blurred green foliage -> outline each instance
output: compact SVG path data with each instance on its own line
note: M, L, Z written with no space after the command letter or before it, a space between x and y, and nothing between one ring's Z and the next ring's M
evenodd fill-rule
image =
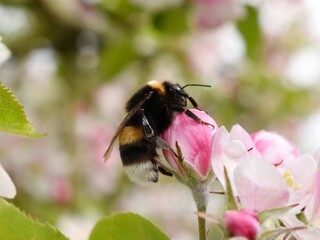
M224 125L229 128L238 122L251 132L264 128L292 132L301 119L315 109L319 98L318 88L300 88L285 80L283 73L270 66L269 59L273 51L284 51L286 56L291 49L282 48L283 40L276 40L271 44L263 32L259 23L259 8L240 4L244 13L209 29L200 29L195 20L198 1L165 1L157 7L139 3L144 1L116 0L85 1L75 0L66 1L36 0L1 0L0 7L2 12L7 12L6 16L0 16L0 31L3 41L13 53L11 60L0 69L0 78L24 98L23 104L29 109L44 132L48 132L47 143L60 150L72 167L70 177L73 188L72 198L65 203L57 203L53 200L43 200L32 195L29 190L18 186L18 197L14 200L16 204L35 216L55 222L65 210L84 211L88 209L96 209L103 213L113 212L118 206L118 200L125 197L132 186L124 175L119 178L114 191L97 194L92 194L92 187L86 185L92 177L85 173L90 156L95 149L89 144L89 140L79 133L86 124L77 127L81 110L95 119L96 126L103 121L112 135L118 121L113 119L118 113L102 113L96 101L99 91L104 88L122 84L126 97L119 102L113 99L108 100L122 112L125 102L131 93L154 77L162 77L158 70L170 72L162 76L176 76L172 81L182 84L196 82L211 84L213 89L190 88L190 93L197 101L201 107L214 117L219 125ZM197 71L191 62L203 56L190 55L188 43L194 36L208 32L214 33L220 31L224 24L232 24L238 32L245 45L246 52L238 64L225 64L219 69L214 69L212 75L204 76ZM50 50L56 66L51 77L52 82L49 89L43 89L41 84L25 78L28 68L26 64L34 52L45 49ZM32 96L43 91L42 97L32 104ZM32 174L43 170L37 166L32 166ZM37 152L40 148L29 143L31 151ZM10 26L10 14L17 17ZM43 66L39 65L37 71L41 74ZM31 92L29 98L25 95L26 90ZM53 159L57 153L48 153ZM19 176L12 167L13 176ZM1 71L7 72L1 76ZM276 46L270 50L272 44Z
M88 11L92 16L92 20L85 16L86 12L78 16L70 10L70 16L67 20L63 13L61 3L51 4L44 0L40 1L2 1L2 6L18 9L26 15L28 22L26 31L22 29L22 33L10 34L0 33L9 47L13 51L16 61L22 61L31 52L39 48L51 47L58 58L59 68L59 75L65 86L67 92L80 98L92 96L95 92L104 82L111 81L118 75L129 67L134 65L139 81L137 87L148 81L156 59L166 54L171 55L176 62L182 67L184 79L172 79L179 82L198 82L201 77L187 66L187 56L184 48L180 46L181 39L194 33L195 29L188 24L194 5L188 2L182 3L181 6L149 11L135 5L130 1L101 1L96 4L88 5L77 1L79 11ZM312 103L316 95L310 95L310 89L298 89L285 85L281 76L266 67L264 47L264 43L260 27L258 23L258 11L253 7L247 7L245 16L239 19L236 24L245 42L248 57L245 61L242 68L236 72L235 79L229 79L225 80L232 89L219 89L213 84L212 94L206 96L208 104L207 108L218 118L220 124L230 126L238 121L253 130L286 122L293 117L298 117L309 112L314 107ZM88 68L90 56L79 56L81 48L90 46L98 55L98 64ZM136 46L139 37L146 37L153 41L154 49L148 54ZM85 39L84 33L91 33L90 39ZM251 120L249 124L245 123L249 115ZM272 104L274 97L280 99ZM84 62L79 66L79 60Z

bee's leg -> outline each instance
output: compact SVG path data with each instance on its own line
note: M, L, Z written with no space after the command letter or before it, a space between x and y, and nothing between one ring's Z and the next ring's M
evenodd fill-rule
M214 130L215 126L213 124L206 122L202 120L192 112L188 109L186 109L185 112L186 115L194 120L199 123L211 126Z
M142 128L144 135L145 139L147 139L147 140L155 143L157 147L161 148L162 149L169 149L176 157L177 155L174 150L170 147L168 143L160 137L159 136L155 136L155 133L148 120L145 115L143 111L143 109L141 109L142 113ZM159 167L159 170L162 174L170 176L173 176L172 171L173 173L173 169L170 168L170 166L168 166L157 158L152 159L156 162Z
M173 175L170 171L172 170L168 170L168 168L167 167L163 167L162 163L160 167L160 165L158 162L159 167L159 171L164 175L169 176L173 176Z
M197 110L204 111L206 113L208 113L204 110L199 108L197 103L191 96L187 96L188 100L190 101L194 108L199 109Z
M142 116L142 128L144 135L144 137L148 140L149 140L155 136L155 133L152 127L149 122L144 113L144 109L140 109Z
M145 139L147 139L147 140L155 143L157 147L162 148L160 149L170 150L177 158L178 156L175 152L170 146L167 142L160 137L155 135L155 133L147 118L144 113L144 111L143 109L139 110L142 112L142 128L144 135ZM165 168L164 166L163 168ZM158 162L159 164L159 161Z
M155 133L153 129L145 115L143 111L143 109L141 109L142 113L142 128L144 135L145 139L155 143L157 147L162 148L160 149L170 150L177 156L173 149L171 148L167 142L160 137L155 135Z
M199 109L198 106L197 102L191 97L189 96L187 96L188 100L190 101L194 108Z
M175 156L176 157L178 158L180 156L173 150L175 149L172 149L168 143L160 137L156 137L155 140L155 142L157 146L158 147L165 150L170 150Z
M169 150L173 153L176 158L181 160L182 162L182 156L178 155L173 148L171 148L169 144L164 140L160 137L156 137L155 142L158 147L163 149L165 150ZM175 172L168 164L164 163L161 161L157 159L158 164L159 166L159 170L162 174L172 176Z

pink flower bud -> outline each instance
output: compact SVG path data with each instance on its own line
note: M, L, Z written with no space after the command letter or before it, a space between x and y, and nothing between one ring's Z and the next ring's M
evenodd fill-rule
M225 212L224 216L224 220L228 231L231 236L245 237L249 240L255 240L258 235L260 230L260 226L259 221L257 214L253 211L246 209L241 209L243 210L227 211Z
M205 112L194 109L190 110L200 118L200 119L213 125L214 129L213 130L211 126L199 123L194 120L185 114L186 113L179 114L176 116L173 123L167 131L162 136L165 141L168 142L171 147L175 149L176 142L177 142L182 152L183 160L187 162L199 175L204 177L208 175L208 174L211 169L211 142L213 134L217 131L217 125L215 121L208 115ZM184 176L184 172L178 160L170 150L164 150L164 155L171 167L180 175Z
M278 134L274 132L264 131L266 130L262 130L252 134L251 136L256 148L261 154L265 160L276 166L280 164L285 160L290 158L299 156L300 154L299 149L295 146L288 142L285 138Z

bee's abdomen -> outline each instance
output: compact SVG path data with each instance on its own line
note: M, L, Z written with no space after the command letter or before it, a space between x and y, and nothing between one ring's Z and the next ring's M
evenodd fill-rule
M125 126L121 131L119 135L119 141L120 145L125 145L137 142L143 140L144 136L142 131L141 128L140 128L136 126Z
M158 156L156 149L153 144L143 139L143 140L133 143L123 145L122 143L120 146L120 153L124 168L127 174L132 181L137 183L156 182L158 181L158 167L154 159L156 159Z

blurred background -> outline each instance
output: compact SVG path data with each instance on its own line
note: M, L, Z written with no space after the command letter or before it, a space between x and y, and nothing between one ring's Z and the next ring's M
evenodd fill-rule
M188 190L172 178L161 176L159 183L145 186L138 186L130 182L124 174L117 147L108 162L104 164L102 156L124 114L124 105L131 94L151 79L170 80L179 84L194 83L211 84L212 88L188 88L188 92L196 99L200 107L207 110L219 125L224 125L229 129L234 124L239 123L251 133L260 129L274 130L286 136L305 151L319 145L320 141L320 1L314 0L137 0L0 0L0 36L12 52L12 56L0 69L0 79L15 92L16 96L25 107L29 117L38 131L47 134L43 139L32 139L0 133L0 162L11 176L17 187L18 195L12 202L40 221L49 221L73 240L86 239L92 227L99 218L120 211L130 211L142 214L156 224L174 240L191 240L197 237L197 222L194 213L196 209ZM209 212L219 215L223 206L223 196L212 196Z

